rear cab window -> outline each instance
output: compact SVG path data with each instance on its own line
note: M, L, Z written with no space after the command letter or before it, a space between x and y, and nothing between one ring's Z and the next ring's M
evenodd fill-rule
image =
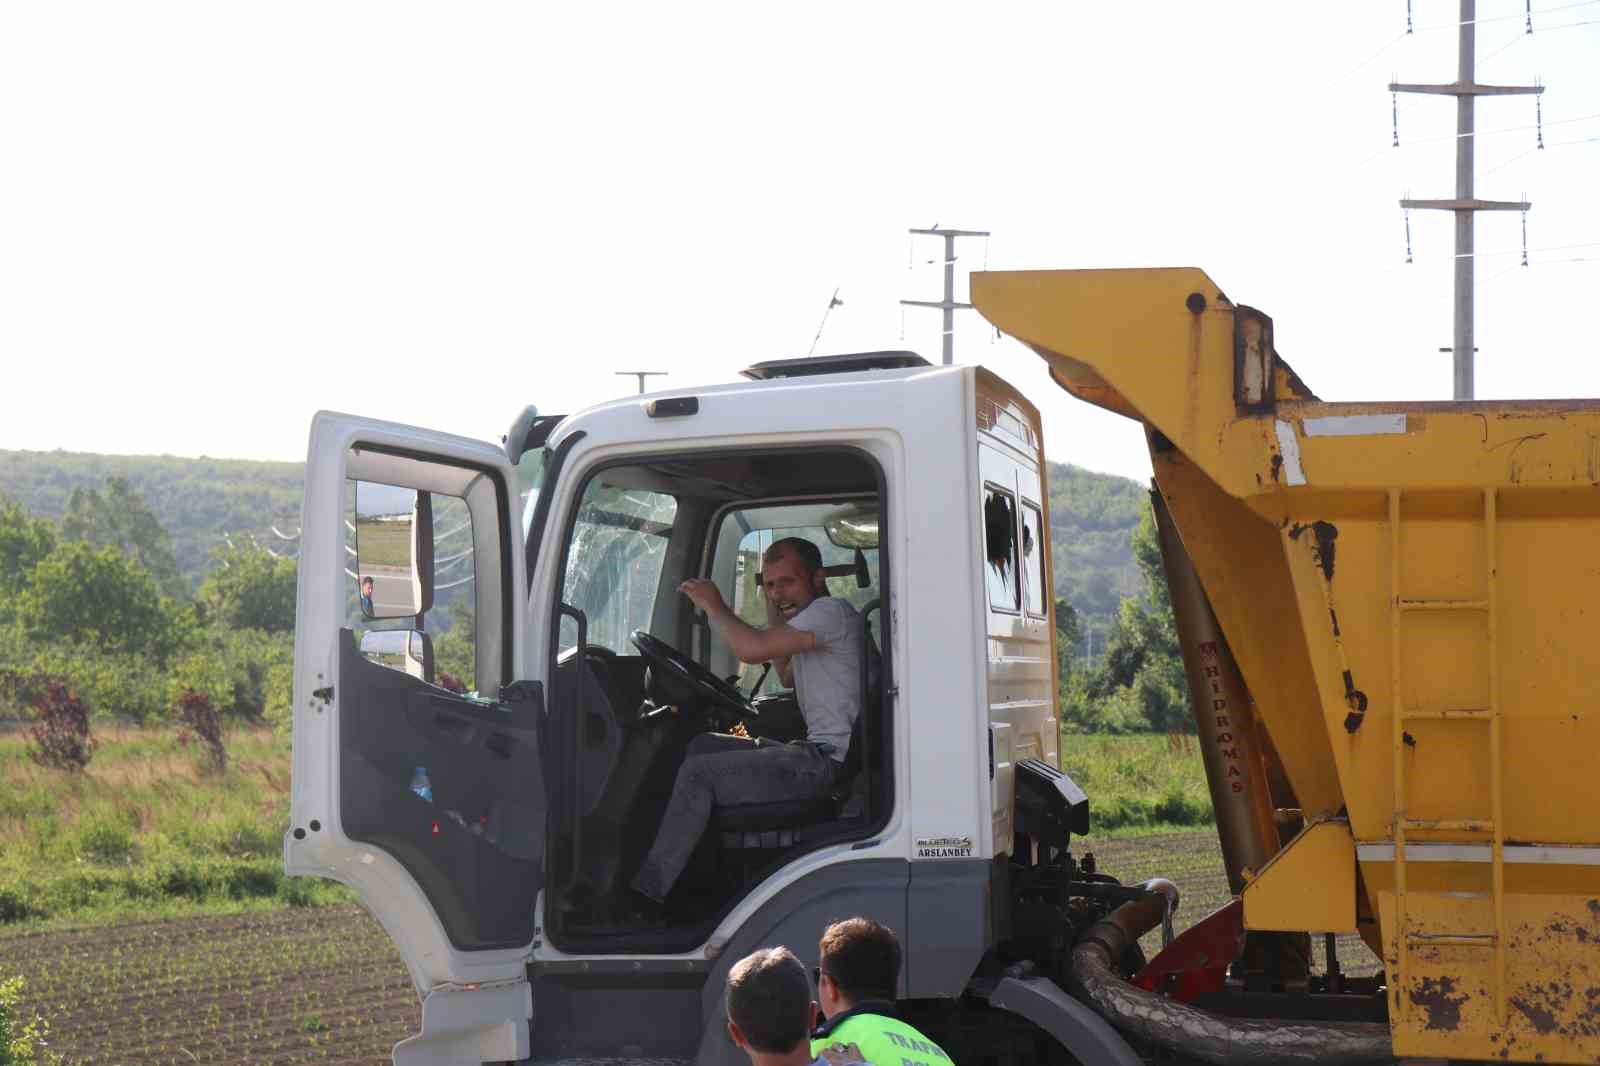
M880 596L879 550L875 545L859 548L835 542L835 538L866 544L865 530L870 522L874 541L877 521L875 503L863 500L760 505L725 512L719 521L713 543L710 572L720 588L731 591L730 608L745 623L760 628L768 625L765 596L759 584L764 553L776 542L793 536L815 543L821 553L828 593L860 611ZM737 676L737 684L747 693L764 671L761 664L742 664L714 630L708 634L710 667L721 676ZM765 677L757 695L783 690L775 671ZM876 614L867 621L877 636Z

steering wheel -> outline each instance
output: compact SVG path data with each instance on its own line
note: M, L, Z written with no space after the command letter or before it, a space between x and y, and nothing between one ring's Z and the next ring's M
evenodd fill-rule
M631 643L651 664L673 679L688 687L692 693L716 709L738 717L757 717L759 713L746 696L737 687L696 662L685 654L642 630L635 630L630 637Z

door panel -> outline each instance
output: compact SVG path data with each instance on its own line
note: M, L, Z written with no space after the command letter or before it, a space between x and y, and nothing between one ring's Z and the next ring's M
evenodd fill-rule
M291 822L284 853L288 872L328 877L351 885L393 939L419 991L524 979L523 964L534 938L537 896L543 880L545 796L540 750L543 688L525 672L525 585L520 523L512 519L515 473L500 449L481 441L324 412L313 421L307 467L295 634L294 751ZM428 640L449 669L417 670L360 653L361 633L402 627ZM388 592L360 583L368 576L421 590L410 601L422 613L389 618L361 602ZM365 511L350 511L357 482L388 486ZM412 516L405 536L388 528ZM507 1020L526 1033L526 1016ZM403 493L429 496L419 505Z
M514 716L507 708L457 696L405 674L370 662L360 655L348 630L341 631L339 687L346 693L340 708L340 803L342 828L349 838L383 848L412 874L439 918L453 947L467 951L521 946L530 940L535 899L542 881L544 797L537 731L513 726ZM432 799L424 799L412 788L418 767L425 768Z

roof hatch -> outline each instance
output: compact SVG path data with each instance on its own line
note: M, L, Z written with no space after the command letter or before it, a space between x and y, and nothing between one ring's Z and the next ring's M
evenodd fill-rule
M828 356L793 358L766 361L754 364L740 371L744 377L754 380L764 380L877 370L901 369L932 366L929 362L918 354L908 351L881 351Z

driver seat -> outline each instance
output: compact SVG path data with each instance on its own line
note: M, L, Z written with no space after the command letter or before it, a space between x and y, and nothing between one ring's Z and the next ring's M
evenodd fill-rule
M866 760L881 761L881 729L867 727L878 725L882 716L880 670L873 668L880 658L872 637L869 616L879 608L880 600L875 599L862 608L864 649L862 660L862 706L853 726L846 757L828 790L806 799L714 807L710 824L725 852L769 851L789 848L804 842L805 830L836 819L849 804ZM869 766L869 776L878 766Z

